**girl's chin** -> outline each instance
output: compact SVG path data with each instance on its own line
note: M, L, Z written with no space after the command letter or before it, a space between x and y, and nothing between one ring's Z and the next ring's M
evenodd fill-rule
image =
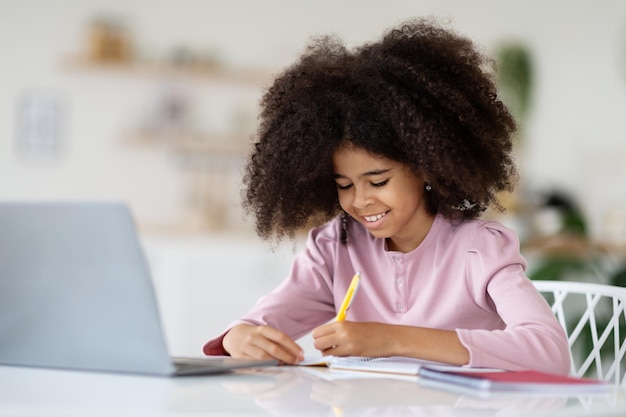
M372 229L368 228L368 232L373 236L377 238L385 239L390 238L389 233L381 229Z

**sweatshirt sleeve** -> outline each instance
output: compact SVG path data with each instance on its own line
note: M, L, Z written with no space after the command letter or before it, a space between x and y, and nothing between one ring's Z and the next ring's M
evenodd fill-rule
M333 293L333 256L337 242L334 230L337 226L334 221L324 226L314 229L309 233L305 249L299 253L295 257L288 277L271 292L259 299L255 305L245 316L230 324L222 334L206 342L202 351L207 355L227 355L221 342L229 329L238 324L269 325L285 333L295 340L304 335L314 328L334 318L335 312Z
M495 223L487 223L475 235L474 245L467 253L466 279L468 288L477 303L487 309L494 309L506 325L503 330L456 329L462 344L469 350L470 357L469 367L495 367L512 370L533 369L564 375L568 374L570 369L570 353L566 335L545 300L525 274L526 263L519 251L519 243L517 237L509 230Z

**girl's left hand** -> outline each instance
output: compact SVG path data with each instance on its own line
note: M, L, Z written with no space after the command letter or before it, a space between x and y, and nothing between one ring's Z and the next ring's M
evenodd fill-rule
M394 355L394 338L390 336L391 326L387 324L371 322L336 321L314 329L312 333L315 348L321 351L324 356L328 355L341 356L369 356L373 357L390 356Z

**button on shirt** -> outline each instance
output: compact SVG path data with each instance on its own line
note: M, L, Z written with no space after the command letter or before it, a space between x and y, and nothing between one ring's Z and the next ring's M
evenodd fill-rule
M395 305L396 312L401 313L406 312L406 306L408 301L407 296L406 288L403 284L406 278L406 270L404 266L404 262L400 254L395 254L392 258L392 264L394 273L393 278L395 284L393 289L394 293Z
M348 244L340 243L341 222L338 218L310 231L306 248L295 257L288 277L269 294L261 298L248 314L227 327L242 323L270 325L286 333L295 340L332 319L336 314L355 271L361 271L361 285L348 313L347 321L368 321L454 330L470 354L469 367L495 367L512 370L529 368L564 374L569 371L569 350L565 334L545 301L524 273L526 263L519 251L519 241L512 231L496 222L475 220L454 224L442 216L437 216L423 242L414 250L408 253L388 251L384 239L374 237L359 223L350 219L348 223ZM205 343L204 352L210 355L223 355L222 334Z

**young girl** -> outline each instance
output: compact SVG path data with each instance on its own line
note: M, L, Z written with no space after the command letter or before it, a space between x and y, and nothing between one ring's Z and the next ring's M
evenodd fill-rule
M291 365L303 359L303 350L293 341L311 331L315 346L323 355L380 356L401 355L461 365L510 369L534 369L567 375L570 365L567 338L548 306L524 273L526 265L513 232L496 222L477 219L489 205L498 208L497 193L512 190L516 179L511 139L516 123L499 99L488 65L491 61L475 48L472 42L427 20L414 20L391 30L381 40L350 51L331 37L322 38L311 44L300 60L278 77L263 98L258 141L247 166L244 206L255 214L258 234L264 239L285 237L315 221L327 222L310 230L305 249L296 256L287 279L221 335L205 343L205 354L250 358L274 358ZM355 271L361 271L361 285L345 321L333 321Z

